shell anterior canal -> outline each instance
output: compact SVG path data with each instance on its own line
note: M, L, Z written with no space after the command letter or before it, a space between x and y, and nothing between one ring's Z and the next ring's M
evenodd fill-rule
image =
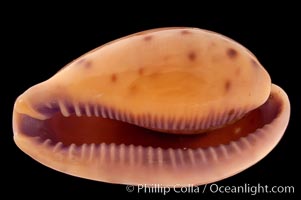
M198 134L169 134L144 128L128 123L117 120L105 118L96 115L92 111L77 117L75 113L65 116L60 112L58 112L48 119L44 120L35 119L23 114L19 115L21 124L20 125L21 132L28 136L39 136L42 142L49 138L54 145L61 141L65 147L73 144L80 145L93 143L97 144L104 143L110 144L113 143L117 144L149 146L153 147L170 148L205 148L222 144L227 144L251 133L269 123L276 117L280 110L281 106L277 100L269 98L265 104L247 114L241 119L230 124L226 124L218 129L211 130ZM269 106L271 104L274 106Z

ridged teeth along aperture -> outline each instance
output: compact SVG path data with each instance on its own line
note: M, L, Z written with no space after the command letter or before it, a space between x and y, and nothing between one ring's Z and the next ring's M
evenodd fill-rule
M89 104L85 104L85 106L86 116L91 117L92 115L90 111L90 107Z
M131 113L125 110L121 110L115 109L109 106L100 105L94 102L78 102L74 101L71 103L68 101L59 100L53 103L45 103L48 109L52 109L53 114L57 110L61 112L62 116L67 117L74 115L78 117L99 117L106 118L131 124L149 129L155 130L163 132L186 133L195 133L198 131L206 132L204 131L219 128L230 122L230 123L234 122L238 119L242 118L245 114L247 108L234 110L226 109L222 112L216 112L213 110L209 112L208 116L204 118L200 118L197 114L193 114L184 118L180 118L175 116L165 115L156 115L148 113L136 114Z
M58 101L58 104L61 112L64 117L69 117L70 116L70 112L69 114L68 110L65 105L62 101Z
M78 103L75 102L74 104L74 108L76 116L80 117L82 115L81 112L80 108Z

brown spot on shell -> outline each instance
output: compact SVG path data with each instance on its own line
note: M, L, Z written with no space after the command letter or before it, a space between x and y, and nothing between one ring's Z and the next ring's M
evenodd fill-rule
M216 45L217 44L213 41L212 40L209 44L209 47L215 47Z
M149 36L145 36L143 39L144 41L148 41L152 40L153 36L151 35L147 35Z
M143 75L144 73L144 68L139 68L138 73L139 75Z
M86 61L84 65L86 68L90 68L92 66L92 62L90 61Z
M228 48L226 52L228 56L228 57L232 59L237 57L238 56L238 52L234 49L232 48Z
M191 61L194 61L195 60L197 55L196 54L194 51L190 51L192 52L189 52L187 56L189 57L187 58Z
M81 64L85 62L85 59L84 58L79 60L78 59L77 64Z
M224 88L225 88L225 92L228 92L230 90L231 86L231 83L228 79L225 83Z
M163 60L166 61L170 60L171 56L169 55L165 55L164 57L163 55Z
M129 93L131 94L135 94L138 90L138 86L135 84L133 84L129 86Z
M112 82L116 82L117 80L117 75L116 74L112 74L111 76L111 80Z
M257 67L259 66L258 62L256 60L252 59L251 58L251 62L252 66Z
M86 68L90 68L92 66L92 62L89 60L82 58L84 59L80 59L77 63L79 65L81 65L85 67Z
M191 32L187 30L182 30L180 33L183 35L191 34Z

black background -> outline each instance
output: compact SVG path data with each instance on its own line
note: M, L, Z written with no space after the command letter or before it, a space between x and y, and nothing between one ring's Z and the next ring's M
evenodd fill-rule
M292 110L290 123L283 138L273 151L257 164L234 176L218 182L219 185L242 185L246 183L252 185L291 185L295 187L295 194L271 194L267 195L259 194L255 196L234 194L211 194L208 190L207 194L179 194L171 193L166 196L181 199L191 198L204 199L208 197L220 199L229 198L244 198L255 197L256 199L271 198L289 199L296 198L300 185L297 181L300 174L300 168L296 161L300 159L300 150L298 137L300 124L300 81L297 70L300 66L300 57L299 52L300 40L297 29L300 24L293 5L271 5L265 8L259 3L252 6L248 3L229 9L220 4L219 11L216 6L188 5L184 3L178 4L182 9L176 9L172 6L163 9L160 4L153 8L148 6L153 2L139 3L139 9L134 7L130 10L122 5L81 5L76 9L59 5L8 5L9 13L2 16L2 40L1 91L0 100L1 104L0 139L0 151L1 157L0 172L1 192L8 193L12 197L22 191L21 195L32 198L39 197L38 190L44 195L67 195L72 198L81 195L90 195L97 199L115 198L120 194L125 198L144 198L150 194L128 193L124 185L119 185L104 183L82 179L60 173L38 163L19 150L13 141L11 122L13 104L17 96L31 86L47 79L69 62L84 53L100 45L123 36L140 31L153 28L177 26L185 26L202 28L221 33L241 43L253 52L270 74L273 82L283 88L287 93L291 101ZM156 194L155 198L162 198L163 194Z

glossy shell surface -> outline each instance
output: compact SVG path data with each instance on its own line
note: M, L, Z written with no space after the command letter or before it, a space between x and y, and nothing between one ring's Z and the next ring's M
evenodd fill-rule
M240 44L220 34L196 28L164 28L141 32L111 42L83 55L69 64L48 80L32 87L19 96L15 104L13 116L14 139L17 145L26 153L38 161L54 169L77 176L107 182L127 184L162 184L167 186L210 183L233 175L256 163L272 150L282 136L288 123L290 108L288 98L282 89L272 84L269 75L253 54Z

